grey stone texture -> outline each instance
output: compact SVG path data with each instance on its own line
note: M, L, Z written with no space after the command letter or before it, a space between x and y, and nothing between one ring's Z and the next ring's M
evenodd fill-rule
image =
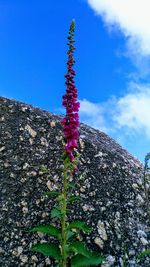
M43 242L50 238L42 234L33 234L26 231L32 227L40 224L57 223L49 217L50 211L54 204L53 200L42 196L44 192L49 190L58 189L61 184L61 174L63 147L63 141L62 128L60 122L61 117L23 103L1 97L0 102L0 202L1 209L0 218L0 266L4 267L33 266L41 267L48 266L56 266L52 259L46 258L39 254L30 251L31 245L39 241ZM147 214L147 209L143 184L143 167L141 163L131 155L112 139L104 133L81 123L80 128L79 150L81 154L78 177L82 175L82 179L78 181L75 194L81 196L81 201L73 204L71 211L70 218L84 219L91 226L93 230L91 234L82 236L90 248L102 252L106 257L106 262L102 265L103 267L116 266L116 267L123 266L123 262L126 257L128 267L150 267L150 258L146 257L139 263L137 259L138 253L149 247L150 241L149 222Z

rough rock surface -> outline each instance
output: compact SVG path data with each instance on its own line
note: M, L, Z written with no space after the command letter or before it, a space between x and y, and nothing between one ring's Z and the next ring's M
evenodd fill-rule
M63 149L63 144L62 131L60 123L60 117L50 113L23 103L0 97L0 186L1 198L0 203L1 207L0 238L0 266L6 267L31 266L43 267L44 266L56 266L50 259L30 251L30 246L38 240L43 242L49 237L39 234L32 234L25 231L31 227L42 223L46 223L50 221L49 211L53 205L52 201L42 196L42 193L53 188L59 188L61 179L61 172L60 167L62 163L61 157ZM144 188L143 187L143 168L139 161L134 158L125 150L113 140L103 133L88 126L81 124L80 129L80 145L81 159L80 170L84 178L79 181L76 193L80 192L81 202L74 204L71 217L81 218L86 220L92 226L93 231L89 236L83 237L90 247L98 251L102 251L107 260L103 267L116 266L122 266L126 255L128 267L142 266L146 267L150 266L150 260L147 256L141 263L138 263L137 258L138 253L148 247L150 242L149 240L148 223L146 212Z

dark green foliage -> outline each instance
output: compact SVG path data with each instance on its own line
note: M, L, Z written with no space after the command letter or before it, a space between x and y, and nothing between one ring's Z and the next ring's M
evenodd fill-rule
M83 221L78 220L71 222L68 226L67 228L70 229L74 229L74 228L80 231L82 231L86 233L90 233L91 232L91 228Z
M75 241L74 243L73 241L69 247L70 250L77 254L80 254L84 256L89 258L91 255L91 251L88 249L84 243L79 241Z
M68 188L74 189L76 184L72 182L68 184Z
M96 266L100 265L104 261L104 257L99 254L95 253L91 253L90 257L86 257L82 255L77 255L73 257L72 258L71 263L71 267L81 267Z
M74 232L69 230L68 232L67 230L67 241L69 241L74 238L75 238L77 234Z
M81 199L80 196L75 196L73 195L69 197L68 202L69 203L71 203L75 201L79 201Z
M62 215L61 210L60 211L59 207L56 207L52 209L51 212L51 218L56 218L60 219Z
M49 172L49 168L48 170L47 166L43 165L41 165L40 171L44 174L48 174Z
M140 261L145 257L150 255L150 249L147 249L145 250L138 255L138 258Z
M32 246L32 251L39 252L43 254L44 256L48 256L52 257L57 260L59 261L61 258L61 253L58 245L53 243L39 243L37 244Z
M41 226L37 226L31 229L30 232L39 232L43 233L48 234L57 238L60 238L61 231L59 231L61 230L52 225L39 225Z

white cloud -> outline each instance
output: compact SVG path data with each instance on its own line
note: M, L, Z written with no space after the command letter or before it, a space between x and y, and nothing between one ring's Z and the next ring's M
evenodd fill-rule
M135 84L134 83L129 86L132 90L132 92L117 100L116 103L116 108L113 115L113 121L117 123L118 127L126 127L131 130L138 133L139 132L145 133L145 134L149 139L150 137L150 84L146 85L143 85Z
M81 100L80 101L80 120L85 123L91 126L105 132L107 131L106 126L105 120L103 114L104 111L102 105L97 103L93 103L85 99Z
M95 10L97 14L101 15L108 26L111 26L120 30L128 40L128 47L131 54L134 55L150 56L150 17L149 13L150 9L150 0L87 0L90 6Z
M115 98L111 99L104 103L93 103L85 99L80 101L81 105L80 112L81 120L93 127L101 130L111 135L116 136L116 138L122 138L118 136L122 132L123 136L127 135L127 136L136 134L140 134L145 135L146 138L150 139L150 84L145 85L132 83L129 86L129 93L119 98Z
M129 69L128 78L130 82L125 94L121 97L114 97L109 99L104 103L94 103L95 110L100 110L90 115L88 108L88 121L85 116L85 122L89 123L90 121L93 127L103 130L117 140L124 146L132 149L129 151L143 150L144 154L149 149L150 145L150 83L147 81L150 81L149 75L150 71L150 17L149 13L150 7L150 0L87 0L87 1L91 8L95 11L97 15L101 17L107 27L108 31L114 32L118 31L122 33L126 41L126 51L120 51L119 54L128 56L137 68L133 73ZM140 82L141 78L146 81L145 84ZM138 143L141 147L138 149ZM89 100L88 103L93 104ZM140 153L136 152L137 156ZM83 115L86 114L85 110ZM120 49L119 44L118 47Z

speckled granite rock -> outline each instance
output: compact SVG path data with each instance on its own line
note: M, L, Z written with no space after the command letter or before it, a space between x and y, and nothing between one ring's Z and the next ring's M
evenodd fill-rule
M49 211L52 206L51 200L42 197L42 193L52 188L57 188L60 184L61 171L60 170L62 150L62 135L60 121L60 117L26 104L4 98L0 98L0 165L1 217L0 266L6 267L31 266L43 267L44 266L55 266L49 258L45 258L29 251L32 243L38 240L47 240L47 236L32 234L26 232L25 230L40 223L46 222L50 222ZM148 257L140 264L136 263L137 254L142 250L149 245L149 240L148 223L145 204L145 197L143 187L143 168L139 161L132 157L127 151L123 149L113 140L103 133L88 126L81 124L80 129L80 145L81 159L80 172L84 174L84 179L82 179L78 185L78 191L81 197L82 201L74 206L71 217L83 218L93 227L93 231L91 235L85 238L87 243L96 250L101 251L106 255L107 261L102 267L117 266L123 266L124 248L126 245L127 262L129 267L141 266L146 267L150 266L150 260Z

